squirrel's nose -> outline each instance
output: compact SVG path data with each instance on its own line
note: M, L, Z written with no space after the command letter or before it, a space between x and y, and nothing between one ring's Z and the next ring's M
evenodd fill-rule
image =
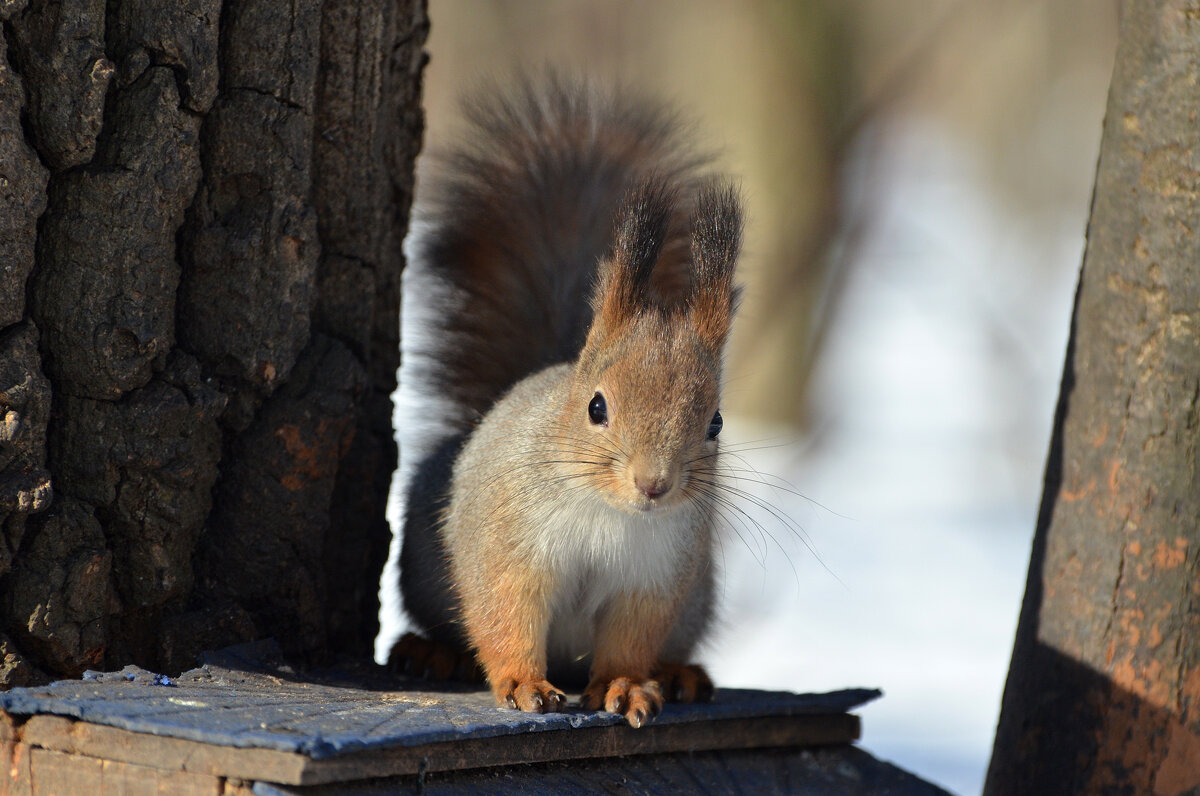
M649 475L635 474L634 479L634 483L637 489L648 498L655 499L670 491L672 487L671 478L665 475Z

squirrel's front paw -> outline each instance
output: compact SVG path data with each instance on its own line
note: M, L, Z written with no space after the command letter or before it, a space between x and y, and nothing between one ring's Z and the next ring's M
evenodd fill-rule
M661 688L656 680L635 680L630 678L620 677L610 681L602 679L594 679L587 687L582 697L581 704L586 710L599 710L602 706L605 711L624 715L631 727L639 728L661 712L663 701Z
M499 683L493 690L500 704L511 708L529 712L547 713L560 711L567 705L567 699L564 693L545 680L532 680L520 682L513 679L508 679Z

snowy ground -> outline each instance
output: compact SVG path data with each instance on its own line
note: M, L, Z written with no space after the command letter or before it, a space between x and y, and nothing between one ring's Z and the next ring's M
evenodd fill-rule
M1065 344L1072 291L1082 249L1086 206L1065 209L1063 217L1032 230L991 203L971 165L944 133L913 122L888 131L890 171L873 176L873 218L866 239L856 245L849 284L815 382L816 433L808 440L727 416L723 440L745 460L746 489L773 511L743 503L762 528L733 521L724 544L723 619L703 657L719 685L818 691L856 686L881 687L886 696L862 711L866 749L960 794L978 793L983 782L1023 589L1044 457ZM390 624L381 631L381 649L398 627Z

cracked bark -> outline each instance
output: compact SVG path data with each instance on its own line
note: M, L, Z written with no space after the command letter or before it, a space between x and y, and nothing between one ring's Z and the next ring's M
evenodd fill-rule
M370 655L377 606L374 588L389 544L383 508L394 458L389 399L397 363L398 283L415 156L421 137L420 84L426 21L424 0L178 0L9 0L0 7L0 432L0 687L130 663L170 672L190 667L200 650L272 634L297 656Z
M1152 0L1122 4L1119 45L1108 104L1084 259L1024 601L986 788L988 794L1059 793L1191 793L1200 786L1200 574L1200 222L1200 4L1194 0Z

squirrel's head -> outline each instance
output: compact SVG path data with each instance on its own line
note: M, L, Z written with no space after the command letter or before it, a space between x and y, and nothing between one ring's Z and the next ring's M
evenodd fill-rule
M565 421L586 478L611 504L632 512L674 508L707 492L722 424L719 403L723 352L737 297L733 274L741 243L742 217L737 190L727 183L713 181L700 187L690 221L690 280L679 296L665 296L651 287L651 277L662 254L676 206L676 194L663 179L651 179L638 184L619 210L611 257L601 263L592 302L594 314L587 340L575 367Z

